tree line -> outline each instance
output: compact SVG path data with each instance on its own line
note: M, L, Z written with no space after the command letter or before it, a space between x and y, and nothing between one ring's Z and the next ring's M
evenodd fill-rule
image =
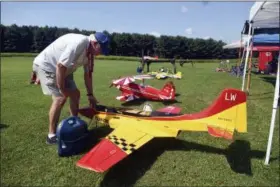
M238 49L230 50L226 50L221 47L227 44L220 40L218 41L213 39L189 38L181 36L173 36L161 35L159 38L149 34L127 33L110 33L105 30L104 33L108 34L110 38L110 42L109 46L110 50L110 55L123 56L140 56L144 55L157 56L160 58L170 58L195 59L205 59L238 58ZM64 28L53 27L43 26L45 27L33 26L18 26L15 24L7 26L1 24L1 52L11 52L24 53L22 52L36 53L40 52L58 37L67 33L78 33L88 35L96 32L94 31Z

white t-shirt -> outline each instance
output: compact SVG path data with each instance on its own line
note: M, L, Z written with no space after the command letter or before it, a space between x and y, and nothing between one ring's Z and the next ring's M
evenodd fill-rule
M81 34L77 34L72 33L61 36L43 50L39 55L35 58L33 63L37 65L42 69L46 71L55 73L56 71L56 66L58 62L67 67L67 72L66 74L68 75L74 72L79 67L83 65L88 63L88 60L86 56L86 50L90 42L89 37Z

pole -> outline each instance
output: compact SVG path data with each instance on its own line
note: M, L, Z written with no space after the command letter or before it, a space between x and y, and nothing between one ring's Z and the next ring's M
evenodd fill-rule
M239 72L240 68L240 65L242 61L241 56L242 47L243 39L243 35L241 31L241 34L240 46L239 51L239 56L236 64L237 72L236 76L238 77ZM243 55L242 53L242 57L243 59Z
M246 48L244 44L244 47L242 56L239 66L238 71L238 75L237 76L239 77L241 73L240 72L240 66L241 66L246 52Z
M239 64L239 60L241 63L241 58L240 60L241 56L242 47L243 39L242 34L241 32L241 37L240 44L239 53L238 60L236 66L237 67L238 67L240 63Z
M145 72L144 71L146 60L145 62L144 55L144 51L142 47L141 54L141 62L142 72L141 73Z
M276 114L279 100L279 88L280 70L280 52L279 50L278 61L278 67L276 81L274 97L274 99L272 113L270 128L268 143L267 148L265 162L264 164L267 165L269 164L269 160L271 151L272 142L273 134L275 123Z
M249 66L248 71L247 85L246 90L248 96L249 94L249 88L251 80L251 75L252 61L252 50L250 52ZM251 47L252 49L252 44L251 43Z
M249 95L249 91L251 79L251 75L252 63L253 47L253 42L252 40L250 47L250 59L249 63L248 76L247 85L247 89L246 90L248 95ZM253 27L252 34L253 36L254 34L254 29Z
M245 83L246 74L248 59L250 50L251 36L252 38L251 31L252 27L252 23L250 21L249 26L249 30L247 42L247 46L246 57L245 64L243 72L242 87L242 91L244 91L244 87Z

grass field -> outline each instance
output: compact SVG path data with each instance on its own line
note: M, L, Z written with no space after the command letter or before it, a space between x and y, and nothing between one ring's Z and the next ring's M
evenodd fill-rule
M32 58L24 57L3 57L1 61L1 186L129 186L133 185L138 186L279 186L279 112L276 119L270 166L264 166L264 160L270 123L274 89L275 78L262 75L252 75L252 81L251 94L248 98L247 106L248 118L248 133L242 134L235 134L235 140L231 141L215 138L206 133L183 132L175 139L155 139L105 173L99 174L75 166L76 162L83 154L67 158L58 158L56 146L49 146L45 144L48 127L48 114L51 98L43 95L39 86L28 84L31 68ZM215 69L218 65L214 63L197 63L193 69L189 63L183 67L177 66L178 71L183 71L183 80L174 80L178 95L176 106L182 107L183 111L187 113L198 112L209 105L225 87L241 88L241 80L226 73L215 73ZM120 76L135 74L137 62L100 60L95 64L94 86L98 100L104 105L118 106L122 104L114 98L120 93L114 88L109 88L110 81ZM82 77L82 72L80 69L75 75L76 82L82 93L81 106L87 106L87 99ZM162 87L166 81L162 80L147 80L149 84L156 87ZM94 130L97 138L108 133L108 129L101 127ZM157 69L161 66L171 67L171 64L152 64L151 69ZM150 102L155 109L165 105L159 102ZM61 118L62 119L68 116L68 109L65 105ZM131 103L130 107L140 107L144 103ZM90 129L96 127L91 124Z

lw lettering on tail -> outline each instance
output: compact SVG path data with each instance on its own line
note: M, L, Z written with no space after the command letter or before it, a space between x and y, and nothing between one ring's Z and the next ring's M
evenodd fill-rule
M231 94L226 93L225 96L225 100L228 101L235 101L237 96L237 94L235 94L229 93Z

